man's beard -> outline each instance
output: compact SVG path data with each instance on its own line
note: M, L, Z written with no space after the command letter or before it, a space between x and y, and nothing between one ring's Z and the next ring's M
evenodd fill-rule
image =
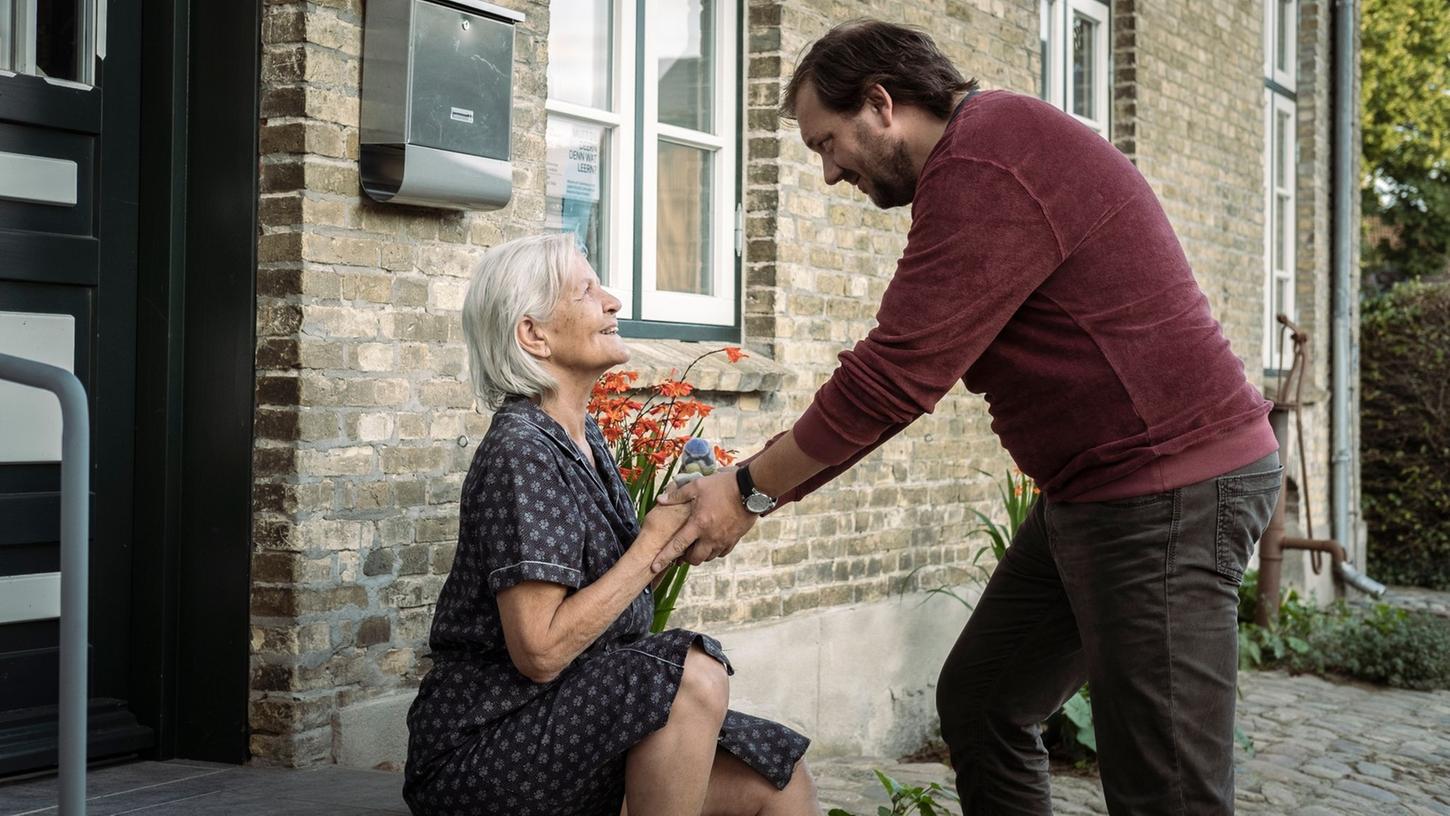
M861 173L870 183L869 197L875 205L882 209L888 209L912 203L917 183L917 179L904 142L891 142L885 135L869 135L864 128L859 128L857 133L858 141L869 146L869 152L874 155L872 173Z

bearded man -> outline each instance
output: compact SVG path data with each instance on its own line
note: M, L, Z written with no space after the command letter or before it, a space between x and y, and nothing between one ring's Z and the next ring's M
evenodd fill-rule
M880 305L875 329L840 357L840 365L793 427L738 469L698 480L664 500L693 503L692 515L666 553L691 545L685 559L695 564L728 553L760 515L824 485L928 411L959 381L988 401L994 431L1017 464L1042 490L942 669L936 698L966 814L1050 814L1048 762L1038 725L1089 680L1104 793L1113 814L1225 814L1232 813L1237 591L1252 547L1266 526L1282 481L1266 403L1229 347L1154 191L1129 160L1098 134L1042 100L1005 91L978 91L920 30L864 20L835 28L809 48L790 80L781 109L821 161L825 183L847 182L883 208L912 205L907 245Z

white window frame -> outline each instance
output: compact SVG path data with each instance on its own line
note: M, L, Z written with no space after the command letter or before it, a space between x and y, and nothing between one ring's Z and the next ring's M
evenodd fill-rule
M1275 370L1283 363L1278 342L1281 336L1274 300L1276 288L1284 285L1283 311L1291 320L1296 318L1297 256L1297 102L1294 96L1296 88L1299 0L1288 2L1292 16L1282 20L1283 0L1265 0L1263 32L1265 89L1264 94L1264 192L1265 233L1264 244L1264 368ZM1281 247L1274 247L1275 219L1275 203L1281 195L1286 198L1287 217ZM1288 124L1281 155L1276 155L1275 129L1280 114L1288 114ZM1275 269L1275 249L1283 251L1284 268ZM1285 186L1277 185L1277 169L1284 168ZM1279 31L1281 22L1285 27L1284 38L1280 40ZM1281 54L1287 70L1278 68Z
M604 235L610 279L607 289L623 302L620 319L687 325L737 326L737 147L741 101L736 93L739 0L715 0L712 134L658 122L658 53L651 40L652 20L636 13L636 0L612 0L612 111L602 111L549 98L544 105L547 113L605 126L610 130ZM658 144L661 139L712 152L711 238L712 296L657 290L657 248ZM639 314L634 309L636 258L638 262ZM636 217L640 226L640 245L635 247ZM635 199L635 178L640 178L640 199ZM639 167L634 161L639 146Z
M1280 54L1278 32L1281 14L1281 0L1265 0L1264 52L1265 56L1264 69L1266 78L1291 92L1296 90L1298 0L1292 2L1293 15L1287 22L1287 47L1284 52L1287 70L1281 70L1278 66L1278 58Z
M1111 42L1110 31L1110 7L1101 0L1041 0L1040 7L1043 17L1042 27L1047 45L1047 86L1044 90L1044 98L1105 137L1109 137L1111 92L1111 77L1109 71ZM1088 118L1073 113L1074 89L1070 76L1073 44L1070 37L1074 13L1083 16L1097 23L1094 36L1095 57L1093 69L1096 78L1094 106L1100 113L1099 118Z
M641 20L645 46L643 62L643 159L640 171L643 189L640 211L645 229L640 249L643 319L661 320L663 316L674 316L676 322L729 326L735 324L735 197L736 179L734 142L737 128L736 81L736 10L734 0L714 0L715 28L712 125L715 133L705 133L658 122L658 57L649 34L651 20ZM657 290L657 242L651 226L657 223L658 147L660 139L712 152L711 240L712 296Z
M623 303L618 318L632 320L634 268L632 246L634 230L634 140L627 137L635 128L635 103L636 5L634 0L611 0L611 85L609 90L612 110L603 110L547 98L545 104L546 115L562 116L606 127L609 133L607 162L608 186L603 204L605 228L602 237L606 248L609 285L603 287Z
M1292 320L1296 318L1297 168L1296 104L1293 99L1270 89L1265 89L1265 142L1264 157L1265 183L1264 324L1265 328L1264 367L1269 370L1280 368L1279 338L1280 332L1274 298L1276 287L1284 282L1283 312ZM1286 227L1281 237L1284 268L1275 268L1275 201L1281 196L1285 198ZM1282 152L1276 156L1275 128L1280 114L1287 114L1288 122ZM1281 187L1276 182L1278 166L1284 167L1285 185Z

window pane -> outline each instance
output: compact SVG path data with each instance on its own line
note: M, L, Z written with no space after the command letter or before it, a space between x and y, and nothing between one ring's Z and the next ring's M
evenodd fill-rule
M1088 119L1098 119L1098 113L1096 109L1096 90L1100 78L1095 76L1096 56L1095 49L1096 22L1081 15L1074 15L1073 28L1073 78L1074 86L1073 113Z
M1288 165L1291 160L1291 153L1289 149L1291 120L1289 114L1281 111L1276 113L1275 120L1275 147L1274 162L1275 166L1274 181L1276 188L1283 189L1287 187L1288 173Z
M657 256L656 285L657 290L713 295L711 199L713 155L707 151L661 140L658 152Z
M1286 261L1288 241L1292 240L1293 228L1292 219L1294 215L1289 204L1289 199L1288 195L1276 194L1274 198L1273 270L1278 271L1288 271L1286 267Z
M1291 38L1294 30L1295 10L1295 0L1277 0L1278 4L1275 64L1278 70L1286 72L1290 71L1289 58L1293 45Z
M703 132L713 132L714 22L715 0L681 0L657 5L652 10L658 60L658 118L660 122Z
M546 180L545 225L548 230L574 233L579 246L593 266L601 281L607 285L620 285L619 281L611 281L605 244L608 168L609 129L603 126L551 114L546 124Z
M0 0L0 70L18 70L13 63L14 48L13 41L15 37L14 28L14 0Z
M1039 32L1040 48L1040 95L1042 99L1051 101L1051 92L1049 86L1050 55L1049 51L1050 43L1050 29L1051 0L1039 0L1039 18L1040 28Z
M604 110L612 110L610 95L612 80L612 39L611 0L553 0L550 4L549 59L547 77L549 98Z
M81 0L38 0L35 7L36 12L35 29L35 65L37 74L66 80L81 81L83 77L81 52L84 39L81 5Z
M1292 277L1282 277L1276 276L1274 280L1273 303L1274 315L1283 314L1292 320L1294 316L1289 310L1290 294L1290 288L1292 284Z

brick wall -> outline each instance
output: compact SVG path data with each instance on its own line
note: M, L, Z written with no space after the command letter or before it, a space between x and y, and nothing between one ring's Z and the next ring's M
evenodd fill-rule
M432 606L453 558L462 475L489 420L472 410L458 311L472 263L486 246L540 229L543 222L543 106L548 14L547 0L509 0L528 17L518 32L515 79L513 203L497 213L467 213L378 205L361 197L357 175L361 0L267 5L263 41L253 596L252 751L262 761L300 765L336 759L338 711L373 699L406 695L427 668L426 639ZM925 26L962 69L989 87L1035 92L1039 78L1037 3L936 1L899 3L748 0L746 9L744 343L752 357L736 368L707 364L701 397L718 406L706 433L746 453L790 424L836 365L835 354L866 333L906 237L907 211L880 212L855 190L825 188L817 161L774 113L781 87L802 48L835 23L866 14ZM991 484L975 467L1000 473L1009 463L991 433L982 401L957 389L935 411L822 492L764 521L731 557L694 571L675 621L685 627L762 620L969 580L967 561L982 543L965 538L970 507L990 508ZM1257 360L1262 253L1260 4L1240 0L1196 17L1166 0L1121 0L1119 50L1134 57L1130 76L1120 54L1114 136L1159 190L1239 354ZM634 341L637 368L656 373L678 366L709 345Z
M1132 41L1132 84L1118 80L1115 137L1131 131L1131 155L1160 198L1212 307L1238 356L1247 361L1250 378L1259 382L1264 249L1262 67L1263 3L1255 0L1189 5L1169 0L1130 0L1128 17Z
M382 206L360 197L357 163L362 0L266 5L263 28L260 214L252 627L252 751L259 758L295 765L332 760L332 718L339 708L415 683L433 603L453 558L460 478L488 420L472 410L458 311L473 260L485 246L534 231L543 214L543 97L547 4L523 0L505 3L527 15L516 40L515 191L511 206L491 215Z

